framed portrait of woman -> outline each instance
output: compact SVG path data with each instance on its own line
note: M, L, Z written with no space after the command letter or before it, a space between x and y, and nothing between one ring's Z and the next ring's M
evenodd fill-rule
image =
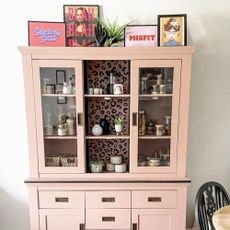
M177 15L158 15L158 45L161 46L167 46L165 47L174 46L186 46L187 44L187 15L185 14L179 14Z
M64 21L66 24L66 46L71 47L82 47L89 46L91 47L96 46L95 39L95 34L96 18L99 17L99 5L64 5L63 8L64 17Z

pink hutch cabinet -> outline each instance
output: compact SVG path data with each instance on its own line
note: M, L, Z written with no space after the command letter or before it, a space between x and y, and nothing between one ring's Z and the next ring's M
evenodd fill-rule
M126 48L89 48L47 47L19 47L23 60L29 146L30 176L25 182L29 187L30 225L30 230L119 230L147 230L151 229L164 230L185 230L186 214L186 200L187 188L190 182L186 175L187 132L189 104L191 64L194 47L186 47ZM114 122L117 115L124 119L122 133L116 133ZM91 173L91 163L98 161L103 162L102 172ZM115 86L119 86L120 90L114 92ZM95 126L100 123L104 130Z

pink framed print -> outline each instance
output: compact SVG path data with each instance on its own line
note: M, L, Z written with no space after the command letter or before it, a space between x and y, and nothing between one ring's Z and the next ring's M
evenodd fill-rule
M97 23L96 17L97 18L99 18L99 5L64 5L63 7L64 21L66 24L66 46L71 47L89 47L96 46L95 37L95 27Z
M125 46L128 47L135 46L135 47L139 46L143 47L145 46L149 46L153 47L157 46L157 42L158 40L157 36L158 34L157 29L158 31L158 26L156 25L127 25L125 29Z
M57 46L61 47L65 46L65 23L61 22L54 22L34 21L28 21L28 42L29 46Z

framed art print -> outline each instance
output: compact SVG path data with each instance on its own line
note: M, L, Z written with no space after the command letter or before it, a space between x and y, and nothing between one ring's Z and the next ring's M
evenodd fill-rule
M97 5L64 5L63 8L64 17L64 21L66 24L66 46L71 47L92 46L96 46L95 39L95 27L97 22L96 18L100 17L99 16L99 6Z
M151 47L157 46L158 39L157 38L157 32L158 26L156 25L127 25L125 29L125 45L126 47L135 46L153 46Z
M65 23L61 22L53 22L33 21L28 21L28 45L31 46L61 46L61 47L65 46Z
M158 41L159 46L186 46L187 44L187 15L185 14L179 14L177 15L158 15L158 24L159 28L158 31L158 35L159 43Z

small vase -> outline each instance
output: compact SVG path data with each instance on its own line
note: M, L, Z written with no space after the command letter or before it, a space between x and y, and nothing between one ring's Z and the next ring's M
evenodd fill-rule
M122 130L123 132L123 125L119 124L115 124L115 130L118 136L119 135L123 135Z
M95 124L92 129L92 133L94 136L98 136L102 135L103 131L102 126L101 128L100 124Z

